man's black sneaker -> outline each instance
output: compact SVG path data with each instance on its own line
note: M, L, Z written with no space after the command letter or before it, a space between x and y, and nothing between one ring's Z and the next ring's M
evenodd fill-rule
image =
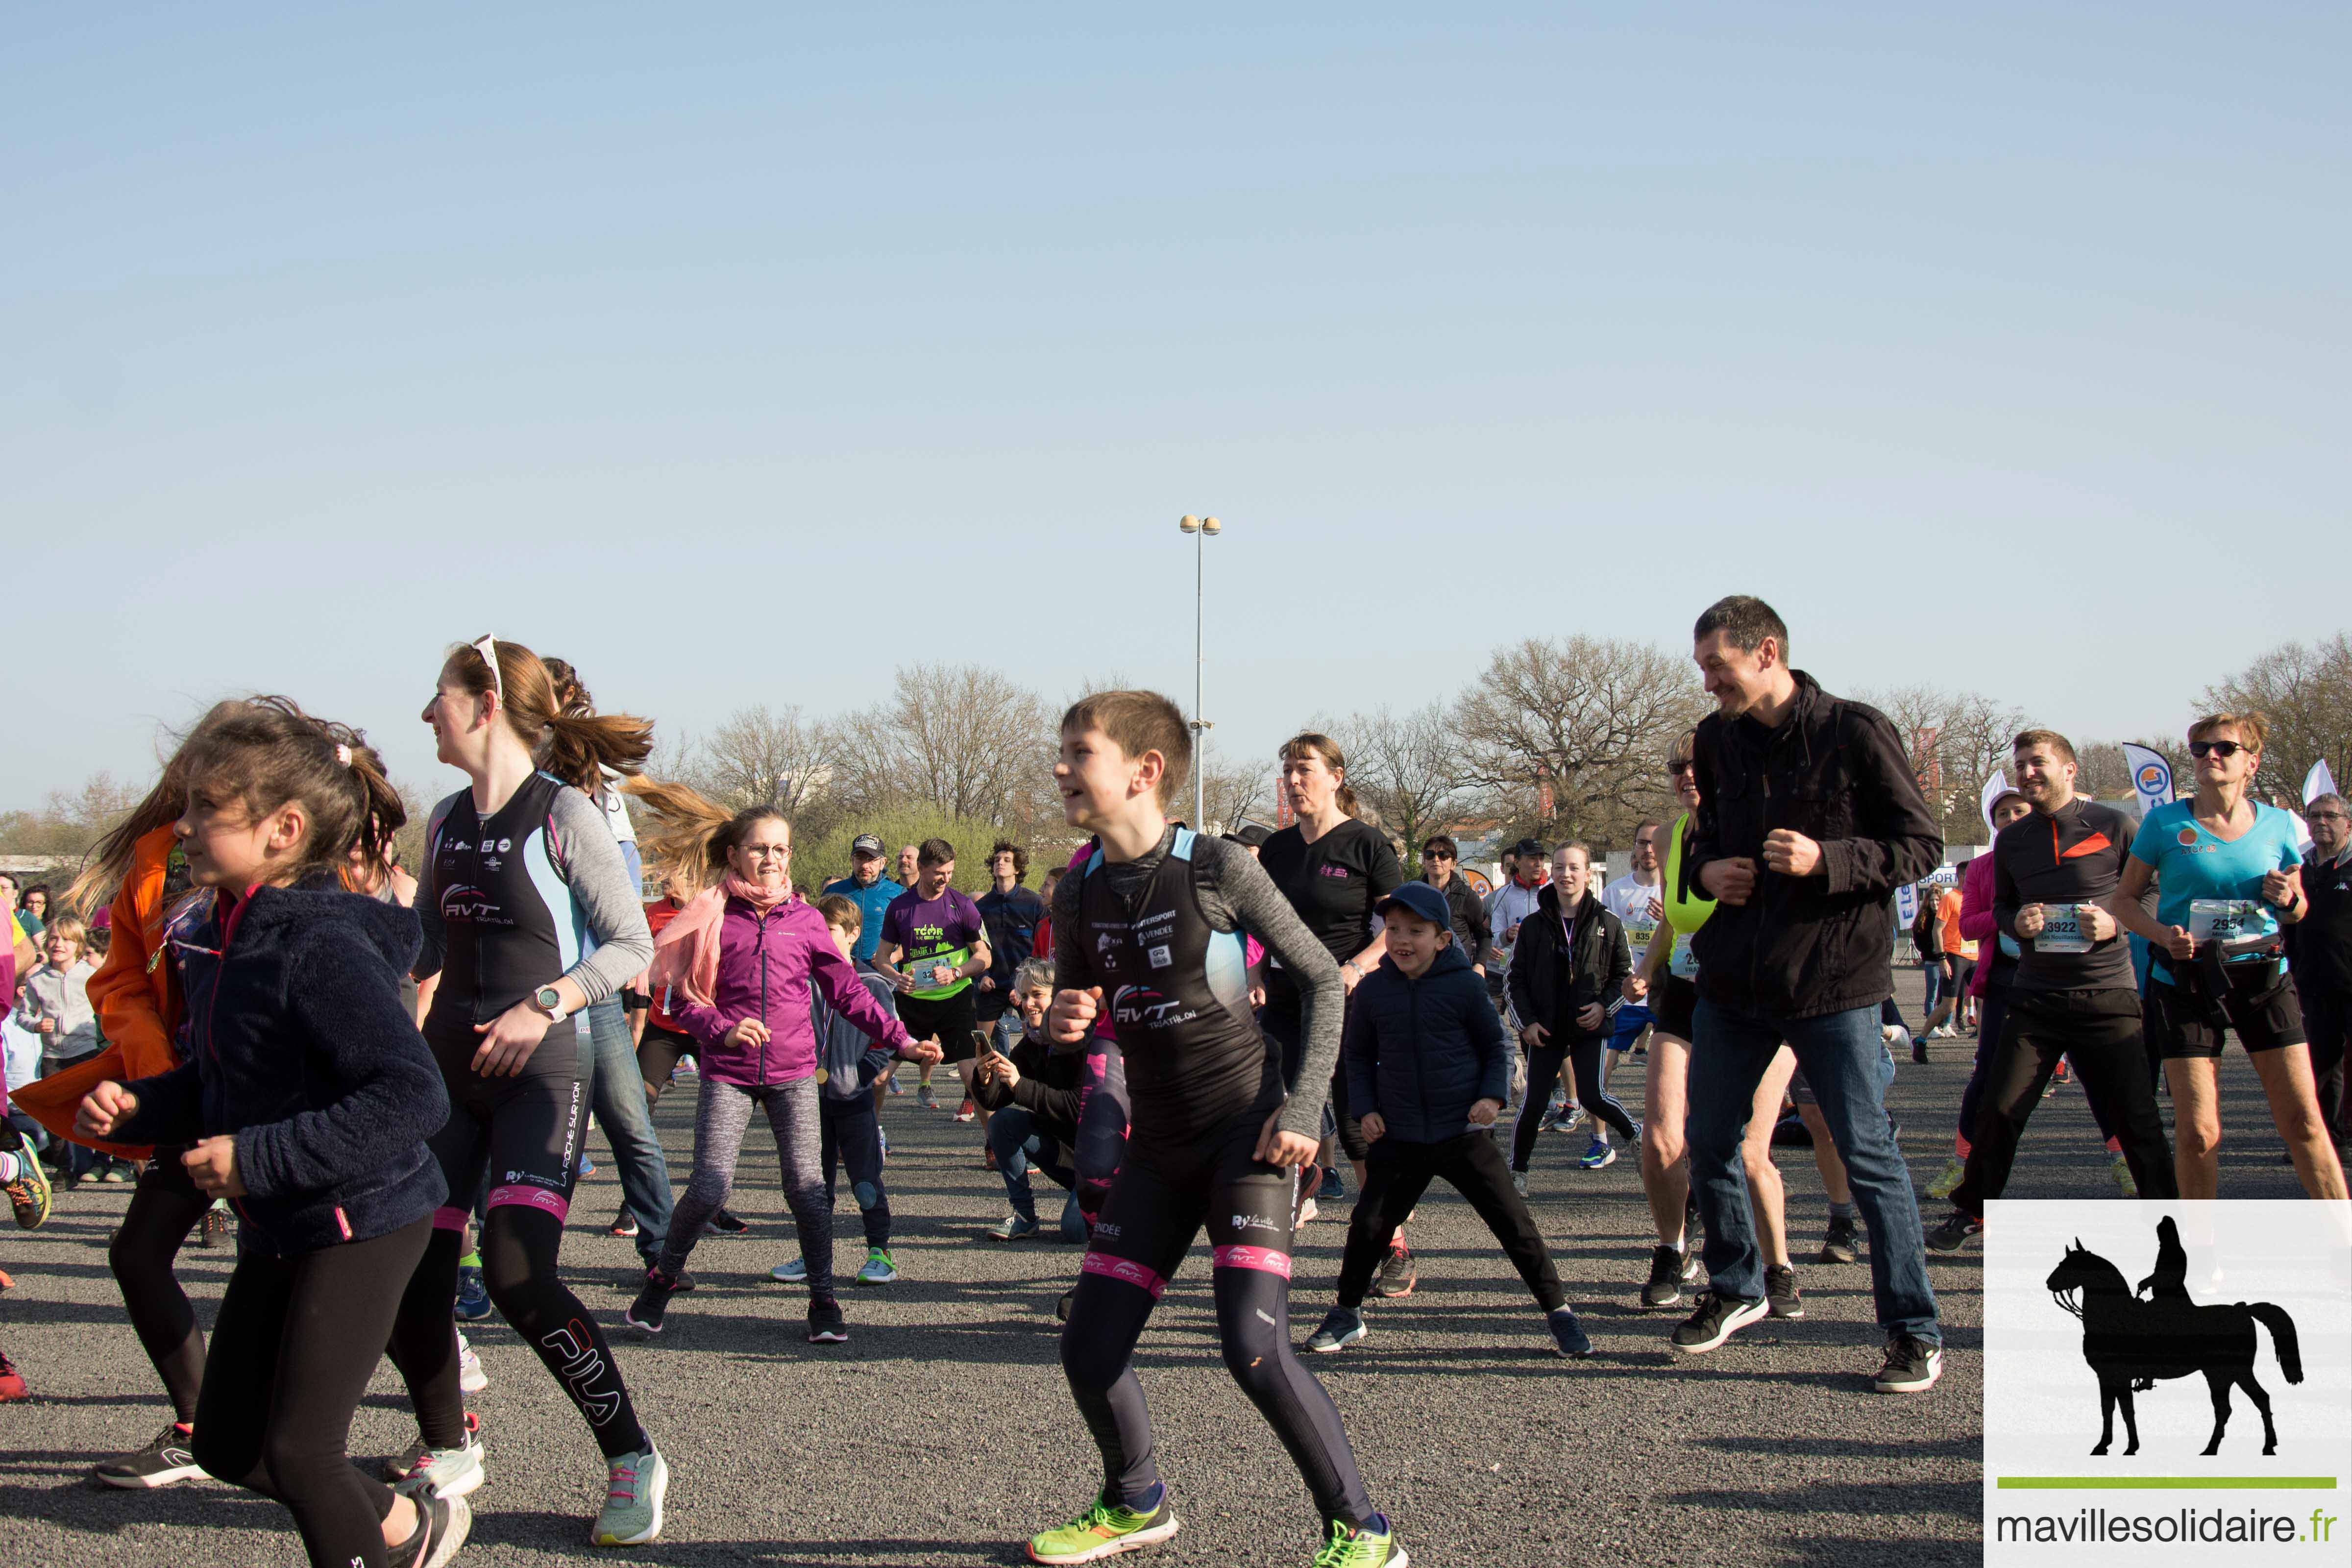
M1674 1248L1662 1245L1654 1247L1649 1279L1642 1292L1642 1304L1647 1310L1664 1310L1680 1305L1685 1300L1682 1287L1691 1281L1696 1272L1696 1261Z
M1706 1352L1721 1345L1734 1332L1768 1316L1769 1307L1764 1298L1744 1300L1721 1295L1710 1290L1700 1296L1696 1310L1672 1332L1670 1342L1677 1352L1693 1354Z
M1591 1344L1571 1309L1564 1305L1547 1313L1547 1326L1552 1337L1557 1353L1566 1359L1586 1359L1591 1352Z
M1400 1243L1391 1247L1381 1262L1371 1293L1379 1298L1399 1298L1409 1296L1417 1285L1417 1274L1410 1249Z
M1885 1361L1874 1382L1874 1392L1886 1394L1920 1393L1933 1386L1941 1373L1941 1346L1931 1344L1906 1334L1897 1333L1887 1339Z
M667 1301L679 1289L679 1282L662 1274L657 1268L648 1267L645 1276L645 1285L625 1313L625 1321L631 1326L650 1334L657 1334L662 1331Z
M1316 1353L1328 1353L1337 1352L1365 1338L1369 1332L1360 1310L1335 1306L1307 1342L1307 1349Z
M706 1223L706 1230L709 1233L732 1236L746 1233L750 1227L748 1224L722 1206L714 1212Z
M190 1429L173 1423L166 1426L146 1447L100 1462L89 1471L93 1479L106 1485L126 1489L158 1489L204 1475L193 1456Z
M1926 1245L1929 1249L1948 1253L1958 1251L1969 1237L1980 1234L1983 1227L1983 1221L1956 1209L1927 1237Z
M845 1343L849 1338L844 1314L836 1300L830 1298L813 1298L808 1311L808 1342L814 1343Z
M608 1228L607 1235L622 1238L635 1238L639 1233L639 1226L634 1215L625 1206Z
M1806 1315L1793 1267L1768 1267L1764 1273L1769 1316L1779 1319L1801 1320Z
M1817 1259L1821 1263L1852 1264L1857 1261L1860 1229L1857 1219L1853 1216L1832 1215Z

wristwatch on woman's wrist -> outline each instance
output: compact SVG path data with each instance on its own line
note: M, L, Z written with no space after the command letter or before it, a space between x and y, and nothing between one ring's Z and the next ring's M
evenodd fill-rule
M554 985L539 987L533 994L532 1001L539 1009L547 1015L551 1024L562 1022L568 1015L562 1009L561 994Z

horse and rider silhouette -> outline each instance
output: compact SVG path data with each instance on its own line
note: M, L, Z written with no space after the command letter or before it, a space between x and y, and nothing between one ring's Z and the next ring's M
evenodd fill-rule
M2269 1302L2199 1306L2187 1291L2188 1258L2172 1217L2158 1220L2157 1266L2135 1293L2115 1265L2074 1241L2045 1282L2055 1302L2084 1324L2083 1354L2099 1381L2103 1431L2092 1455L2105 1456L2111 1447L2116 1409L2121 1407L2128 1437L2126 1456L2140 1451L2133 1396L2160 1381L2201 1373L2209 1384L2215 1423L2203 1456L2217 1455L2231 1413L2229 1388L2241 1386L2263 1417L2265 1456L2275 1454L2277 1440L2269 1395L2252 1374L2258 1349L2255 1323L2268 1327L2286 1382L2296 1384L2304 1379L2295 1324L2287 1311Z

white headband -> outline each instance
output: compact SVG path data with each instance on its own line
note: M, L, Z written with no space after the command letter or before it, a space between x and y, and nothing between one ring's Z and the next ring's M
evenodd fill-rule
M487 635L470 646L484 658L491 675L498 701L502 709L506 706L503 689L502 675L496 655L496 642L494 637Z

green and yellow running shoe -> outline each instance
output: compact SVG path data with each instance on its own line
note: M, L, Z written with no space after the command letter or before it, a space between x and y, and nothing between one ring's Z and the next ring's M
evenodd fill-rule
M1385 1516L1376 1515L1363 1526L1355 1529L1337 1521L1330 1521L1327 1542L1313 1560L1313 1568L1408 1568L1410 1558L1402 1545L1397 1542Z
M1029 1560L1046 1564L1076 1564L1092 1562L1156 1544L1171 1537L1180 1527L1163 1490L1160 1506L1150 1512L1139 1512L1099 1498L1084 1513L1066 1526L1043 1532L1027 1542Z

